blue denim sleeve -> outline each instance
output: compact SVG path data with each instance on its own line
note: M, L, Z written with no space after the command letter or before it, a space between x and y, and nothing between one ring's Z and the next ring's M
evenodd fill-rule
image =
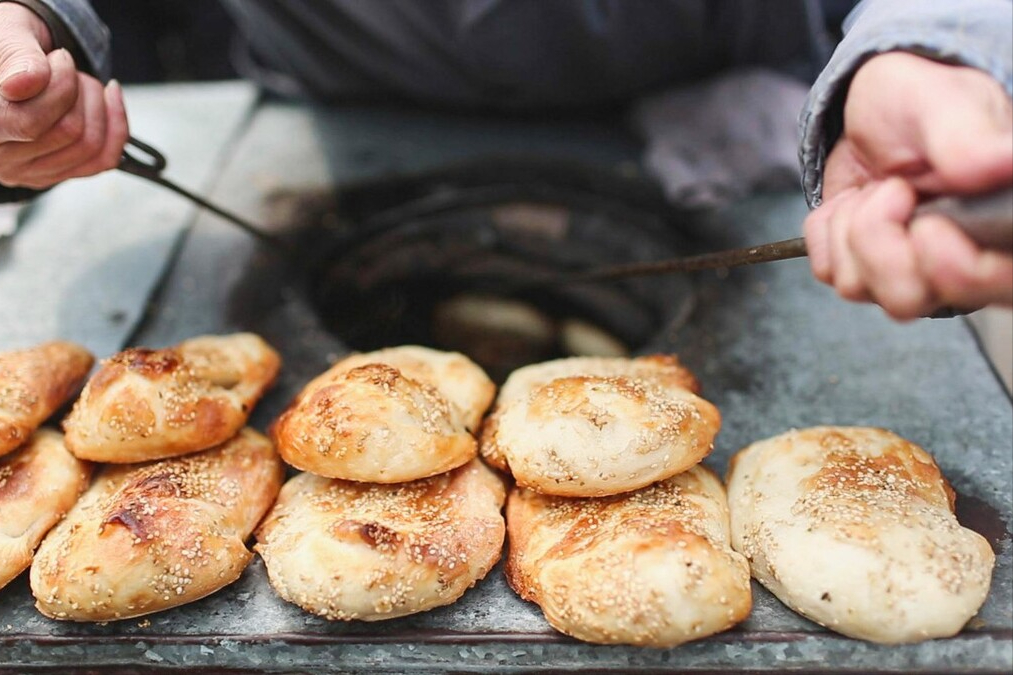
M988 72L1013 96L1013 3L1009 0L864 0L849 15L844 26L845 36L811 90L799 119L800 139L800 159L804 192L810 207L818 206L821 201L824 161L841 132L844 95L855 71L867 60L877 54L890 51L907 51L948 62L959 63Z
M69 40L75 44L57 44L58 47L68 47L78 58L83 57L87 62L78 64L79 68L94 75L103 82L109 81L112 69L109 31L94 11L88 0L13 0L38 12L50 27L54 40L58 43ZM59 25L53 26L54 20Z

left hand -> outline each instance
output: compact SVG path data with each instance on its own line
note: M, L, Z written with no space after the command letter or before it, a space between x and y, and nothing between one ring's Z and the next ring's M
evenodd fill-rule
M807 217L804 227L813 274L848 300L879 303L890 316L903 321L925 316L942 306L971 309L990 304L1013 305L1013 254L982 250L950 220L939 216L912 217L919 195L976 193L1013 185L1013 105L999 84L987 74L971 68L948 65L905 53L896 52L876 56L858 70L848 91L844 112L844 133L827 158L824 174L823 203Z

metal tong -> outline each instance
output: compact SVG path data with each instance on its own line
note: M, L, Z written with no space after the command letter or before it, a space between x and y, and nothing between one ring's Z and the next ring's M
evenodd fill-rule
M125 172L145 179L169 189L205 209L212 212L240 228L263 243L288 253L292 250L289 243L253 224L247 220L213 203L164 177L163 172L167 166L167 160L162 153L150 145L130 136L117 168ZM130 146L144 155L138 156L130 152Z
M563 274L532 281L532 286L525 287L592 282L735 267L808 256L805 239L801 237L755 246L658 261L607 266L570 274ZM985 194L965 197L942 197L923 203L915 209L915 216L934 214L947 216L960 226L976 243L984 248L1009 251L1013 249L1013 187Z

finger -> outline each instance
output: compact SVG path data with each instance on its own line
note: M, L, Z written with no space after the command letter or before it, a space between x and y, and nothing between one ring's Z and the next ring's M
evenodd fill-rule
M0 144L0 166L9 167L23 167L36 159L75 144L80 140L85 131L87 117L84 92L79 91L74 107L50 129L34 141L10 141Z
M860 155L853 144L848 139L841 139L829 154L825 163L822 196L826 199L831 199L842 192L851 188L860 187L872 180L873 176L864 164Z
M849 231L855 221L857 208L868 195L871 187L867 186L844 196L835 210L830 220L829 234L831 267L831 282L840 296L845 299L857 302L865 302L871 299L860 273L849 243Z
M50 65L46 58L43 42L48 47L49 39L48 30L39 17L25 7L8 3L2 10L3 17L4 40L0 44L0 95L8 101L15 102L29 99L41 93L48 84L50 77Z
M117 81L113 80L106 87L103 93L105 98L105 105L107 114L105 143L100 152L89 161L73 169L68 177L80 177L92 175L115 168L119 165L123 151L129 136L129 128L122 96L122 89Z
M912 222L911 235L921 269L942 304L963 308L971 308L994 304L1013 305L1013 258L1010 254L979 249L956 225L944 217L936 215L929 215L918 218Z
M41 94L27 101L12 103L0 107L0 142L17 141L35 141L50 129L72 109L76 103L78 92L78 79L73 59L66 50L60 49L52 52L47 56L50 69L49 84Z
M848 233L848 243L853 255L861 278L873 300L890 316L901 321L914 319L929 314L937 305L931 287L922 274L907 226L916 203L916 195L912 187L905 181L896 178L886 180L877 186L855 210L855 220Z
M832 284L832 267L830 235L831 219L837 207L850 191L838 195L831 199L823 202L823 204L811 212L804 221L803 228L811 271L816 279L826 284Z
M79 100L81 104L83 121L82 125L83 129L76 142L53 152L36 157L23 167L24 174L38 178L62 180L70 169L93 159L102 150L106 139L107 117L103 87L95 78L79 73Z

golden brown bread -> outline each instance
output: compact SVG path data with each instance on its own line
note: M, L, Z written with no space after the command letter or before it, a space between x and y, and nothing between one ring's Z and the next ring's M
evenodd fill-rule
M237 579L253 555L243 544L279 492L284 468L268 439L248 428L220 447L196 454L140 465L107 467L67 516L43 540L31 568L30 581L39 611L51 618L81 621L105 621L135 617L188 603L213 593Z
M519 487L510 493L507 509L509 548L506 570L508 582L521 597L539 604L552 627L584 641L668 647L726 630L747 616L752 605L747 561L730 547L727 503L720 481L708 469L698 466L671 478L628 494L603 498L577 499L542 495Z
M257 532L256 550L264 558L271 583L281 597L327 619L372 621L394 618L452 603L489 572L501 555L505 526L500 512L506 492L500 479L477 459L451 472L414 482L395 485L375 485L336 480L304 473L287 482L276 505Z
M513 373L502 388L493 411L483 427L480 446L483 457L494 466L510 471L519 485L546 494L565 496L602 496L634 490L680 472L700 462L712 450L714 438L720 427L720 415L714 406L694 393L698 388L695 378L673 357L660 355L635 359L571 358L528 366Z
M733 545L750 560L753 575L787 605L815 621L845 635L885 643L901 643L955 635L986 600L995 556L985 538L959 525L953 513L954 494L931 456L919 447L884 429L854 427L817 427L787 433L749 446L734 457L728 473Z
M91 473L91 465L77 459L65 449L62 435L55 431L41 428L17 451L0 458L0 589L30 565L34 551L46 533L70 509L87 486Z
M0 353L0 457L23 444L36 428L77 392L93 364L93 357L87 350L73 343L56 341L44 343L33 348Z
M376 483L404 482L431 476L460 466L477 456L477 444L472 432L478 428L483 414L494 396L495 386L480 368L463 355L414 346L405 346L349 356L309 383L274 424L270 432L284 460L299 469L323 476Z
M88 383L64 424L67 447L79 458L112 463L138 462L177 456L206 449L225 442L243 427L256 403L275 380L281 363L278 354L259 337L248 332L229 335L196 337L166 349L130 348L105 361Z

